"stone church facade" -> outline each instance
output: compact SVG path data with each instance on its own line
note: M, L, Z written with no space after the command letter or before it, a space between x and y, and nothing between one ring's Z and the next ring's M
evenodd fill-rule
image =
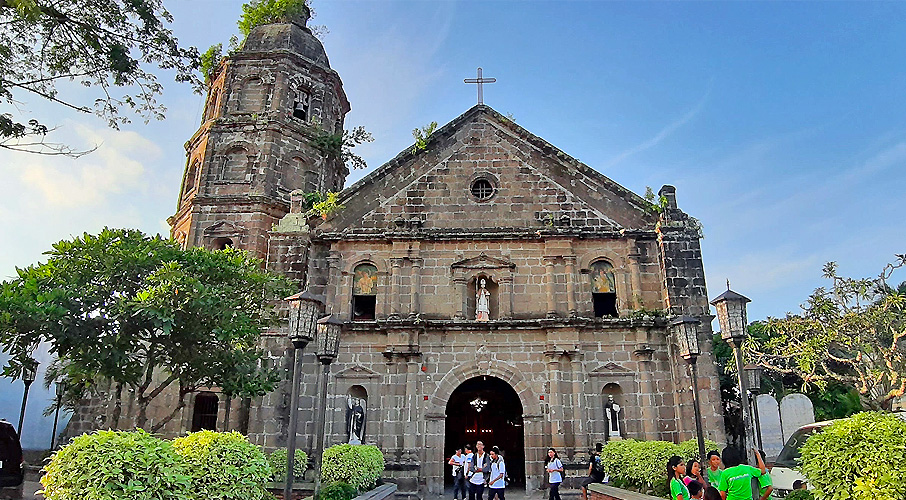
M236 246L262 258L267 266L326 298L326 310L344 320L339 357L330 369L326 446L347 441L346 411L352 397L365 408L364 443L378 445L387 459L387 476L399 484L402 496L441 492L450 473L444 462L457 446L478 440L503 448L513 481L532 489L542 486L546 447L556 447L579 475L587 448L617 436L610 428L604 408L611 399L620 406L620 437L680 441L695 437L689 374L667 323L670 315L691 315L701 319L700 393L706 438L724 441L717 376L710 350L711 327L697 222L677 208L675 189L666 185L659 191L666 203L662 211L483 104L473 107L431 135L424 149L409 148L340 194L343 208L323 221L305 216L300 193L341 189L349 170L311 144L319 132L340 133L349 105L339 76L331 67L320 43L300 20L254 28L241 50L229 57L213 77L202 124L186 145L188 158L176 214L170 219L173 237L185 244L213 248ZM216 387L191 396L183 414L166 425L165 435L203 427L241 429L266 449L286 445L290 383L286 382L274 393L254 400L232 401L230 415ZM317 363L310 347L304 353L299 444L306 451L313 449L316 408ZM268 362L289 376L291 347L283 328L261 334ZM151 418L169 413L175 394L149 411Z

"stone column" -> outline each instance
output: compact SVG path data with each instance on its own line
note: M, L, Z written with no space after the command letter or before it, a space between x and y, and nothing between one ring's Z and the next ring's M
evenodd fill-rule
M548 356L548 366L549 398L550 417L551 425L551 442L553 447L559 450L563 450L565 446L563 423L563 410L561 389L559 381L560 379L560 364L559 360L561 356L561 352L550 352L545 354Z
M575 443L574 448L579 453L590 445L588 434L586 430L586 422L584 409L586 406L583 401L584 397L583 382L584 374L583 365L580 352L577 351L571 354L572 390L573 403L572 408L573 418L574 422L573 427Z
M331 251L327 257L328 263L328 277L327 292L325 293L327 302L325 310L329 313L334 312L339 313L339 309L337 306L340 295L341 281L341 272L340 268L341 262L341 257L340 252L335 251Z
M499 318L504 319L511 319L513 316L513 277L511 276L500 277L500 286L498 296L498 304Z
M465 305L467 292L467 281L464 270L461 268L455 268L454 273L453 280L455 292L457 296L456 305L455 319L466 319L466 309Z
M410 307L409 316L412 317L417 316L420 312L420 306L419 301L421 269L422 259L418 258L413 258L411 261L412 265L411 269L410 290Z
M406 356L406 395L405 400L406 408L404 409L403 442L404 450L403 457L408 460L415 460L417 456L416 444L418 411L417 396L417 380L419 365L417 355Z
M630 276L630 303L635 310L643 307L642 298L641 280L639 262L640 255L635 247L634 242L632 242L632 248L628 256Z
M557 313L555 293L555 289L554 258L548 258L545 262L545 273L547 302L547 317L556 317Z
M391 261L391 269L392 269L390 278L391 282L390 300L391 306L391 317L394 319L398 319L401 313L400 302L400 275L401 259L397 258L393 258Z
M575 270L576 256L567 256L565 259L566 287L568 312L569 316L573 317L577 315L577 308L575 292Z
M639 398L642 422L643 438L647 440L655 440L659 437L657 433L656 420L657 419L655 405L653 399L654 389L652 380L653 358L653 350L646 344L642 344L633 352L639 364L640 388L641 393Z

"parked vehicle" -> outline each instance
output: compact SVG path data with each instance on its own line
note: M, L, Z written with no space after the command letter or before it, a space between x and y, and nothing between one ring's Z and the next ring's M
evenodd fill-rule
M12 425L8 422L4 420L0 420L0 487L12 487L20 485L23 480L23 473L22 469L23 455L19 437Z

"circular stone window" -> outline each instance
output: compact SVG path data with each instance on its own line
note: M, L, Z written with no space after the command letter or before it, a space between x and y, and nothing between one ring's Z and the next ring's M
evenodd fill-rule
M470 189L471 193L477 200L482 201L490 199L495 194L495 189L491 182L484 178L477 178L472 184Z

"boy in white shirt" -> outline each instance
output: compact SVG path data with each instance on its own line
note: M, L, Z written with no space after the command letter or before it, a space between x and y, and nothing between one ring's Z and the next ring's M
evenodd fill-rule
M453 466L452 474L454 479L453 492L454 496L454 500L465 500L466 496L465 475L464 471L467 463L467 456L462 454L462 448L457 448L454 455L449 459L448 464Z
M476 441L476 451L469 462L469 470L472 474L469 480L469 500L482 500L486 479L490 471L490 460L484 450L484 445L482 441Z
M489 476L489 485L490 491L488 500L494 500L495 496L500 500L505 500L504 491L505 493L506 481L505 482L506 473L505 462L502 456L501 457L499 447L493 446L490 452L491 466Z

